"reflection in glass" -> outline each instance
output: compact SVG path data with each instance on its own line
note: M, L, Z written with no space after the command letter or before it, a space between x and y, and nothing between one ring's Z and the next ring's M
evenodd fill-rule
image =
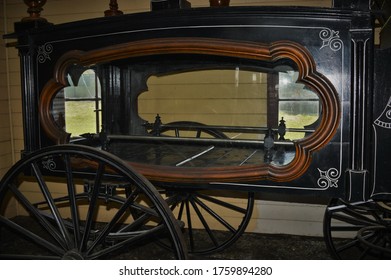
M315 124L320 115L319 99L316 93L302 84L296 83L298 75L297 71L291 70L278 71L272 70L265 72L236 68L235 69L203 70L150 77L147 82L148 90L140 95L138 99L138 111L141 118L150 123L154 123L157 115L159 116L159 121L166 125L186 122L206 125L222 132L230 139L246 139L263 140L269 127L277 131L280 120L284 120L287 128L285 139L293 140L303 138L316 128ZM192 137L191 131L182 131L181 137ZM174 136L175 130L169 131L165 128L165 136ZM201 137L214 137L205 132ZM270 80L270 75L277 78Z
M141 117L149 122L153 122L157 113L164 124L184 121L198 123L211 126L236 127L267 127L267 77L265 73L241 70L237 68L232 70L227 69L219 70L209 70L195 71L157 77L153 76L148 79L148 91L141 94L138 101L139 113ZM242 131L231 131L221 128L230 139L263 139L264 135L259 132L253 133ZM205 133L203 137L213 137Z
M64 130L71 134L72 137L76 137L86 133L98 133L100 129L101 119L101 91L100 84L93 70L89 69L78 75L67 74L69 86L60 91L56 96L53 102L52 113L57 125Z
M298 77L298 73L294 71L287 71L285 72L280 72L279 77L278 92L279 98L278 105L279 103L278 111L279 119L284 118L290 129L289 130L286 136L287 139L299 139L308 135L308 132L294 132L306 129L308 131L312 131L316 129L316 122L318 121L320 114L320 105L318 96L313 91L302 84L296 83Z

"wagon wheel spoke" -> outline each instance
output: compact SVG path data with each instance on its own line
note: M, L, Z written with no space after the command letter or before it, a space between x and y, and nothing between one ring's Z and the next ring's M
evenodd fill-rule
M354 204L349 204L339 199L333 199L326 210L324 221L324 234L327 247L334 258L341 259L379 259L391 257L391 252L387 248L387 242L391 237L390 224L387 219L387 211L374 201L370 201Z
M132 208L132 204L135 204L134 200L130 196L126 201L115 214L112 218L110 222L99 232L99 234L89 247L86 253L90 254L94 250L96 246L100 244L104 241L119 240L128 238L127 242L123 241L119 244L128 245L139 240L147 237L153 234L155 235L165 229L160 222L158 226L151 230L141 230L152 217L158 217L158 213L152 209L148 209L147 207L136 206L138 210L142 209L146 211L131 223L123 227L119 230L112 230L120 221L120 219L127 215L126 211ZM116 245L111 247L114 247L103 251L111 252L119 247Z
M104 165L100 162L99 165L97 172L95 176L95 180L91 197L87 212L86 221L84 228L85 228L82 238L79 250L85 250L87 245L87 241L89 240L90 236L90 232L93 220L94 220L93 217L97 208L96 206L99 193L99 190L101 186L101 182L103 174L104 169Z
M0 251L1 257L11 258L46 259L88 259L103 258L110 254L110 259L123 252L136 253L140 245L147 246L157 238L165 238L172 250L158 255L151 255L150 258L187 258L187 253L181 231L177 222L164 200L151 184L117 157L93 148L75 145L63 145L45 148L26 157L13 166L0 182ZM26 215L22 217L14 217L8 212L14 207L22 207ZM24 244L17 248L12 244ZM10 231L18 233L11 236Z
M35 218L45 231L63 248L66 249L66 244L58 230L54 228L40 211L34 207L31 203L13 184L9 184L9 189L15 196L18 201L26 210L31 216ZM26 236L30 235L32 240L39 244L43 245L39 240L35 234L31 233L29 235L29 231L25 231L24 227L16 227L16 223L11 223L13 224L12 228L17 231ZM49 247L51 246L46 246Z
M189 252L193 254L211 254L223 250L237 240L244 231L247 226L251 216L254 203L254 193L243 193L239 191L229 195L229 197L237 197L235 201L240 201L236 204L246 205L241 207L231 202L224 201L224 198L218 197L219 191L181 189L176 192L171 189L167 192L167 200L172 202L171 208L178 220L184 221L184 230L188 243ZM236 217L228 221L224 216ZM159 190L164 194L167 190ZM182 202L177 202L179 198Z
M390 240L391 234L390 230L389 225L380 225L376 226L370 226L360 229L357 235L359 241L365 244L368 249L377 251L384 255L391 256Z
M63 255L65 251L64 249L56 246L52 243L41 237L15 223L11 221L3 216L0 216L0 223L5 226L9 228L22 235L36 244L41 246L59 256ZM0 253L0 256L7 255L7 254ZM13 259L13 256L9 258Z
M335 220L336 220L360 227L365 226L372 225L376 225L376 222L365 217L365 219L360 219L354 216L349 216L345 214L343 214L335 213L333 216Z
M230 224L221 216L214 211L204 203L200 200L198 198L194 198L194 202L195 200L209 215L215 219L227 229L232 233L235 233L236 229Z
M353 240L335 249L338 253L342 253L343 251L348 250L355 246L357 246L358 242L358 240L357 239L353 239Z
M195 247L195 243L194 239L193 228L192 224L191 213L188 199L187 201L184 202L184 203L186 210L186 215L188 230L189 239L190 243L190 251L193 252Z
M24 254L14 254L10 255L4 254L0 254L0 259L5 260L11 260L9 259L16 260L61 260L61 257L49 256L35 256Z
M180 207L179 212L177 216L177 218L178 220L182 220L182 217L185 204L186 203L182 202ZM176 208L171 209L173 210Z
M247 208L238 207L237 205L229 203L225 201L218 199L214 197L208 196L201 193L197 195L200 197L215 204L219 205L228 209L230 209L239 213L243 213L243 214L247 212Z
M152 239L157 235L159 235L166 230L164 226L160 225L150 230L141 231L126 239L122 241L118 242L111 246L98 251L91 254L90 257L92 259L96 259L102 256L104 256L121 249L125 247L126 247L138 246L138 243L142 240L148 239Z
M366 216L363 214L358 212L353 209L346 208L343 212L347 215L351 215L349 216L361 224L372 225L378 224L377 223L376 221L382 218L378 217L378 219L376 219L376 215L370 210L368 210L365 214L369 215L375 218L375 219L371 219L370 217ZM354 222L353 220L352 222Z
M73 246L71 238L66 229L62 218L57 208L50 191L44 179L40 169L35 161L31 165L34 175L37 180L38 184L45 199L55 219L55 221L61 234L65 241L68 246L67 250L68 249L69 249Z
M119 221L120 219L124 214L130 206L130 205L133 201L129 198L120 208L114 215L115 216L111 218L110 222L106 224L104 228L100 231L99 235L89 247L86 254L90 254L94 248L104 240L109 234L113 228Z
M190 202L197 215L197 216L200 220L209 237L213 243L215 247L219 246L219 242L217 240L210 227L208 223L202 214L197 205L196 202L200 205L203 206L195 199L197 198L194 198L190 200Z
M77 205L77 201L75 187L72 170L70 157L69 155L65 155L64 159L65 163L65 169L67 178L67 188L69 199L71 215L71 217L73 225L73 232L74 236L75 244L80 244L81 237L80 234L80 222L79 211Z

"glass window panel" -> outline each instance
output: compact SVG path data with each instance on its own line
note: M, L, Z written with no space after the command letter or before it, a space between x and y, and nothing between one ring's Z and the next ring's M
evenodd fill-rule
M310 89L304 85L300 83L296 83L298 76L298 71L285 71L279 73L279 82L278 86L279 90L279 99L313 99L317 100L318 98L317 94Z
M90 69L84 71L80 77L76 85L74 83L69 73L68 78L68 82L70 86L64 88L65 96L66 99L95 99L96 95L100 96L101 93L100 84L96 77L94 70Z
M301 101L279 101L279 119L284 119L288 132L285 137L287 139L299 139L305 137L309 132L292 132L292 130L297 129L307 129L311 131L316 129L316 123L319 118L319 101L312 101L305 100Z
M82 100L84 101L65 101L65 115L66 131L71 134L72 137L79 136L85 133L97 133L97 127L96 106L95 101ZM101 106L99 100L99 107Z
M86 133L95 133L99 132L101 120L101 99L100 101L101 91L100 84L93 70L89 69L80 74L76 84L69 73L68 77L68 82L70 86L66 87L57 94L52 103L52 114L58 126L67 132L71 133L71 137L76 137Z
M153 76L148 79L148 91L141 94L138 100L139 116L152 124L158 113L163 124L182 121L199 123L212 126L266 127L267 123L267 73L237 69L207 70L194 71L162 76ZM228 132L224 133L231 139L264 139L264 131L256 133ZM192 132L183 132L181 136L188 137ZM212 137L206 134L202 137Z

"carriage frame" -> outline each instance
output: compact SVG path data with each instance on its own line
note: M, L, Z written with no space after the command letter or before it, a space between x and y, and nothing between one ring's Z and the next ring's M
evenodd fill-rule
M239 238L249 223L256 193L265 193L277 197L303 197L314 200L320 197L332 200L326 210L324 222L324 233L327 246L335 258L387 258L391 256L390 241L391 191L388 177L390 149L385 145L391 138L389 89L391 85L388 78L391 48L387 47L387 29L384 21L381 46L374 46L375 24L387 12L368 7L368 1L354 1L347 6L341 1L334 1L334 8L294 7L245 7L174 9L93 19L56 25L41 21L15 23L15 33L6 35L6 39L16 39L21 62L24 133L24 149L22 158L2 179L0 187L3 208L14 199L35 219L38 226L47 229L48 239L2 214L0 221L4 229L15 233L47 250L26 256L37 258L91 259L106 257L125 247L137 247L147 239L156 242L163 248L171 249L175 258L187 258L187 253L206 254L222 250ZM157 111L155 120L148 122L139 115L139 97L146 89L146 81L150 76L210 69L237 69L239 65L246 69L273 72L288 65L298 73L297 82L312 90L319 98L319 115L316 122L307 127L293 128L283 119L274 119L263 126L229 125L209 125L189 119L167 122ZM77 81L86 69L93 69L100 80L102 108L97 131L74 138L64 128L62 120L54 109L53 100L73 80ZM210 241L207 245L198 243L192 216L198 218ZM221 239L207 220L208 215L230 233ZM98 213L105 207L115 210L113 216L98 226ZM226 135L233 132L262 135L255 139L234 139ZM232 223L210 205L235 213L239 218ZM238 166L225 153L227 147L242 157ZM288 131L303 132L305 137L295 140L284 139ZM36 190L24 189L21 179L36 183ZM13 254L3 253L4 258L27 257L17 253ZM199 159L206 156L217 165L210 165ZM62 182L63 192L50 186ZM180 160L169 152L187 154ZM223 196L242 200L228 203ZM37 192L39 198L30 198L28 192ZM182 136L183 132L194 132L195 136ZM257 162L250 162L255 154L260 155ZM338 237L341 232L349 234L344 238Z

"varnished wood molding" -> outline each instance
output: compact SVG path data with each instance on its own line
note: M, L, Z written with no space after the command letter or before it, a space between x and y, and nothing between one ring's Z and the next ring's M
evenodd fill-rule
M129 163L141 173L153 181L168 182L197 183L218 181L223 182L230 182L257 181L263 179L278 181L289 181L300 177L308 168L311 162L312 153L322 148L333 138L339 126L341 111L339 97L331 82L325 77L316 71L316 66L311 55L303 46L291 41L279 41L269 44L264 44L252 42L242 42L218 39L204 38L160 38L130 42L85 52L74 51L64 54L55 67L55 75L46 85L41 96L40 108L42 125L48 136L58 143L62 143L70 136L58 127L50 113L51 104L52 100L58 91L67 86L66 75L70 67L75 64L87 67L97 64L129 58L163 54L200 54L241 58L268 62L272 62L287 58L297 65L299 75L298 82L305 84L318 94L322 108L321 121L316 131L309 136L295 142L296 156L290 163L284 166L276 166L269 164L246 166L233 166L221 168L209 168L205 167L197 168L158 166L153 166L137 163Z
M59 127L56 123L51 111L53 99L54 99L57 93L65 87L69 85L67 79L68 68L72 65L79 63L79 58L83 53L79 51L71 51L61 57L57 62L55 68L54 77L46 83L42 91L39 107L39 111L41 124L47 136L58 144L64 144L69 142L70 134L65 131Z

